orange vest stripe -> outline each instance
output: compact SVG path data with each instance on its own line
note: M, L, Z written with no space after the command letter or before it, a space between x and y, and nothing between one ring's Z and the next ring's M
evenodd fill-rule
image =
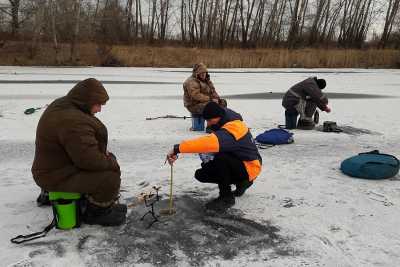
M239 120L233 120L235 121L231 121L222 126L223 129L225 129L234 136L235 140L237 141L246 135L248 131L248 129L244 122Z
M257 176L258 176L261 171L261 164L259 160L254 160L252 161L243 161L244 164L246 169L249 176L249 180L251 181L255 180Z
M214 134L207 134L209 135L202 136L198 138L193 139L184 141L179 145L179 149L180 153L213 153L219 152L219 142L217 136Z

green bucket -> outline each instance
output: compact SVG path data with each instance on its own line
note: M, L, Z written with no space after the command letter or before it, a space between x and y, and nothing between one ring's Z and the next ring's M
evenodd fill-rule
M77 201L81 198L81 194L77 193L61 192L49 192L49 199L51 202L53 207L53 211L55 216L58 229L66 230L71 229L80 225L79 220L79 211L77 205Z

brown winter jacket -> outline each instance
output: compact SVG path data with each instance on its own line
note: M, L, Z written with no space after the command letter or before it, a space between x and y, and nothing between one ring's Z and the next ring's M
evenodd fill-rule
M205 81L198 79L198 75L201 73L208 72L207 68L203 63L199 63L194 66L192 75L185 81L183 85L184 93L184 106L193 114L202 114L203 108L210 101L217 100L221 99L217 93L213 84L209 79Z
M282 106L286 109L291 109L299 103L299 98L305 100L314 102L318 107L319 109L324 110L326 109L328 103L328 99L326 95L324 95L316 82L315 77L310 77L305 80L298 83L291 87L286 93L283 98L282 102Z
M107 92L100 82L95 79L87 79L76 84L67 95L53 101L42 115L37 126L35 155L32 167L32 172L35 182L42 188L46 189L65 181L69 177L81 171L115 171L119 172L119 166L116 160L111 157L106 156L108 135L105 125L98 119L90 113L90 108L95 104L104 104L109 98Z

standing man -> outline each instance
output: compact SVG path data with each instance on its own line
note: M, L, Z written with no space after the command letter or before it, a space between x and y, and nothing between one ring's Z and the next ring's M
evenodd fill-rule
M125 222L126 212L126 205L116 204L119 195L120 183L120 168L114 155L107 150L108 136L107 129L103 123L95 117L96 113L101 111L102 106L108 101L109 97L104 87L98 80L91 78L80 82L73 87L66 96L57 99L51 103L41 117L37 127L35 156L32 168L33 177L37 185L46 191L73 192L86 194L88 202L86 211L83 217L84 223L108 226L120 225Z
M321 92L326 86L326 81L323 79L317 79L317 77L311 77L292 86L286 93L283 98L282 104L285 109L285 113L286 129L292 129L296 128L310 130L314 128L315 124L312 117L316 111L317 106L321 110L328 113L332 110L328 106L328 97ZM297 123L297 117L300 113L300 118Z
M205 183L214 183L218 184L219 190L219 197L207 203L205 208L221 211L225 210L235 204L235 196L240 197L252 184L261 171L262 160L249 129L243 121L241 115L229 109L222 107L214 102L209 102L204 108L202 115L207 121L207 126L211 128L212 133L192 140L187 140L175 145L173 149L168 153L167 158L170 164L176 162L178 153L214 153L213 159L207 162L203 162L200 169L196 170L195 177L198 181ZM231 184L235 184L237 189L233 192L231 191Z
M184 105L188 110L191 114L193 118L192 123L193 121L192 129L202 131L204 130L204 119L201 115L205 106L208 102L213 101L219 104L224 107L228 106L227 105L226 100L220 98L213 84L210 79L206 65L202 63L198 63L193 66L192 75L188 78L186 80L183 85L184 93ZM197 124L201 127L196 127Z

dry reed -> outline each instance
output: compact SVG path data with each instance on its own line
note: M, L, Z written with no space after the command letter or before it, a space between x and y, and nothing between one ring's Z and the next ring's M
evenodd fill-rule
M148 67L190 67L196 62L205 62L209 67L218 68L332 68L400 68L400 51L392 49L379 50L375 49L356 50L352 49L313 49L309 48L293 50L275 48L267 49L212 49L177 47L124 46L120 45L112 47L110 56L115 59L118 64L125 66ZM79 62L69 62L69 47L66 43L61 46L58 64L55 59L55 53L50 44L41 44L41 48L33 59L29 58L28 48L20 43L9 43L4 47L0 49L0 65L75 65L84 66L88 65L97 66L101 65L104 59L100 58L97 53L97 46L92 43L81 44L79 51Z

